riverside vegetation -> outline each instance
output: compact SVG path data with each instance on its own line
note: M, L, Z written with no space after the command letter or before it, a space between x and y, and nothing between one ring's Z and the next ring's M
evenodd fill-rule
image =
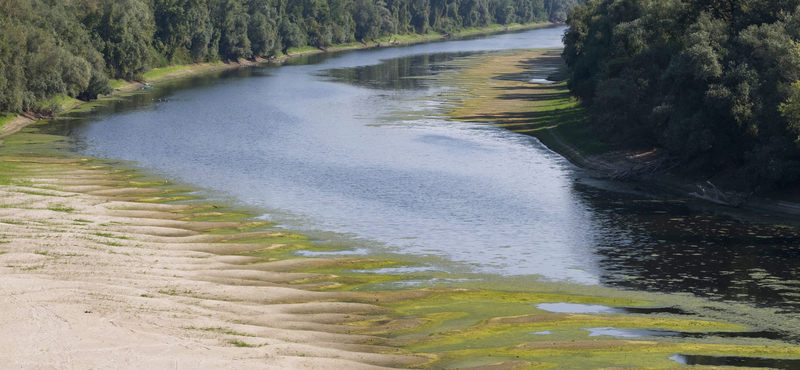
M369 368L373 367L515 369L578 368L674 368L682 366L669 358L724 361L743 355L767 365L800 357L797 347L787 338L775 339L760 331L785 330L792 333L800 325L793 318L765 324L774 315L770 310L693 298L521 279L508 283L471 279L462 285L416 289L384 283L443 278L457 281L465 276L426 272L401 276L370 272L386 266L414 266L401 258L307 257L293 253L298 250L325 252L340 251L351 246L321 243L251 218L255 213L197 199L194 190L145 176L138 171L105 160L75 157L62 149L69 144L60 136L42 134L35 123L5 138L0 158L0 261L0 272L16 286L36 285L36 290L17 289L9 293L0 317L14 333L42 319L37 306L58 307L59 319L71 324L71 329L55 328L46 334L57 343L81 343L81 353L73 352L71 360L98 363L93 353L118 366L130 356L166 367L176 359L230 367L231 361L243 367L294 368ZM467 93L457 96L455 116L502 116L488 99L469 100L475 89L512 90L493 98L513 111L506 116L552 114L554 109L579 110L558 84L553 95L544 86L526 91L524 82L512 78L540 60L547 64L549 53L538 51L526 54L504 54L475 57L455 74L442 74L440 79L456 79ZM16 354L2 359L19 361L36 359L51 351L35 334L3 347ZM135 350L107 351L109 346L137 343L143 349L154 343L144 333L156 333L158 345L171 345L170 358L158 358ZM520 92L528 92L556 99L524 112ZM82 338L78 328L105 325L103 333L88 333L96 342L60 340L65 336ZM550 313L548 303L564 304L589 313ZM595 312L597 305L622 308L607 313ZM486 86L487 66L498 68L488 76L499 77ZM114 320L82 322L96 315ZM539 65L534 74L548 73L548 65ZM15 317L33 312L34 320ZM605 331L624 335L595 335Z
M752 191L791 188L796 192L800 169L800 1L736 0L592 0L573 9L567 20L569 27L564 36L565 48L563 55L571 71L568 86L586 108L591 121L591 132L609 143L620 147L647 148L659 147L680 158L687 168L717 183Z
M381 38L396 42L414 35L443 34L448 35L475 28L536 22L562 22L571 7L577 4L577 0L467 0L463 1L355 0L139 0L94 1L84 0L1 0L0 5L0 115L0 123L9 119L6 114L27 111L50 113L58 111L64 98L92 99L112 92L111 79L139 80L149 69L191 63L279 56L292 49L302 51L306 48L326 48L338 45L356 45Z

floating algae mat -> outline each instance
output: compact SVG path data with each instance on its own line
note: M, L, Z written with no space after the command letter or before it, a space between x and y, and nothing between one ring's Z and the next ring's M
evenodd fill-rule
M669 357L670 359L679 363L687 365L718 366L752 367L757 368L785 369L787 370L800 369L800 360L790 359L773 359L753 357L721 356L687 355L677 354Z
M452 368L503 363L500 368L514 369L561 368L586 369L618 366L635 367L673 367L678 359L687 363L708 364L712 358L718 366L732 359L748 359L753 363L771 365L770 358L777 357L775 364L793 364L787 358L800 356L800 350L785 342L763 338L705 337L707 333L741 333L750 330L747 326L709 319L661 307L670 297L630 292L617 292L602 288L543 283L528 285L528 291L504 291L501 284L495 289L459 289L449 288L374 290L386 283L425 278L437 278L434 272L424 268L415 268L420 262L376 258L348 257L348 253L359 254L359 250L351 246L326 244L244 217L249 212L219 206L209 207L194 203L173 217L196 217L203 220L221 219L219 227L206 230L203 235L220 240L221 250L230 250L232 254L260 258L262 262L242 267L293 273L297 278L284 283L295 288L338 292L338 300L369 303L389 310L364 315L362 320L352 321L344 319L339 324L361 334L372 334L367 343L425 355L430 361L412 366L419 368ZM114 168L95 161L72 161L66 164L54 164L28 157L31 162L7 162L17 158L5 156L2 163L9 163L19 178L29 177L29 192L49 194L52 184L37 189L35 174L48 167L71 166L77 169L93 167L96 172ZM142 177L125 180L131 173L119 172L119 187L135 185L156 185L157 181L142 181ZM481 285L475 277L451 275L450 279L469 278L469 285ZM232 227L229 220L240 218L240 227ZM394 269L406 274L381 274ZM666 333L697 334L696 338ZM738 366L750 366L745 363L733 362ZM355 288L373 288L363 292ZM108 196L125 198L123 194ZM653 300L644 301L634 296Z
M217 253L234 258L248 257L248 262L235 267L254 273L251 284L272 284L324 293L327 300L369 304L368 312L334 318L314 330L358 333L378 351L422 354L428 362L408 366L419 368L451 368L483 366L497 364L496 369L587 369L617 367L642 367L671 368L685 364L728 366L768 366L796 361L800 354L789 335L779 332L781 326L791 334L800 326L794 318L771 322L774 311L680 295L653 294L596 287L462 273L445 273L430 268L433 257L413 258L395 255L366 255L358 242L344 243L312 238L256 221L257 210L238 210L192 198L195 194L185 187L136 178L126 169L116 174L114 188L153 188L153 194L123 193L108 194L110 198L136 195L137 201L186 205L188 209L174 214L177 218L203 222L243 222L236 227L220 227L203 231L201 236L219 242ZM19 178L50 165L36 162L30 155L22 162L10 162L23 157L4 156L0 162L8 165ZM23 133L34 149L20 149L13 153L34 153L50 145L57 147L65 145L64 140L51 136L35 136L33 131ZM123 166L99 160L76 159L68 165L81 169L112 170ZM703 220L685 219L659 224L667 240L673 240L675 230ZM720 242L722 231L730 235L732 228L717 229L714 240L700 235L685 243L697 240ZM441 98L465 103L468 109L470 94L452 94ZM285 280L267 281L265 277L277 272L290 274ZM30 181L31 191L46 192L53 184L42 186ZM756 243L764 230L752 230ZM784 240L795 238L786 230ZM647 245L648 253L654 254L653 245ZM736 364L732 359L747 360Z

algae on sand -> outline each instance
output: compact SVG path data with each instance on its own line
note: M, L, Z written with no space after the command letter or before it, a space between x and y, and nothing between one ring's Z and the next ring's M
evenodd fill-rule
M241 221L242 225L202 231L203 236L219 238L216 253L241 261L235 268L254 273L251 278L237 280L233 283L220 279L218 284L268 284L319 291L332 301L369 303L372 311L344 315L314 330L352 330L356 333L373 335L367 339L383 346L403 349L402 353L422 353L431 360L416 367L428 368L489 365L501 362L528 369L550 367L577 368L676 366L670 358L675 353L797 358L800 354L790 343L753 339L747 345L723 338L647 338L643 340L621 340L617 338L591 338L585 328L610 327L637 329L663 329L684 332L720 332L745 331L751 329L714 317L675 315L614 314L598 315L555 314L537 308L535 304L565 302L623 307L658 305L669 301L666 297L634 292L610 293L608 289L541 284L510 287L498 284L495 289L457 289L452 286L438 289L383 289L386 285L412 278L429 279L474 279L461 285L474 285L475 276L443 275L429 271L391 275L370 272L377 269L411 265L410 261L388 258L326 256L321 253L312 258L297 255L298 250L337 251L342 246L330 246L252 219L257 213L205 204L200 200L186 202L193 196L190 189L138 177L128 169L116 172L117 164L105 164L102 160L77 158L59 151L67 143L63 138L40 134L32 127L9 137L7 142L11 154L0 161L0 182L26 185L25 195L47 197L44 191L59 187L55 182L43 187L33 182L19 183L20 178L35 179L45 173L49 177L75 170L105 174L101 181L120 181L112 185L101 185L114 190L140 187L155 190L150 196L125 191L108 195L108 200L136 196L138 202L167 203L154 205L181 205L170 211L189 221ZM465 117L478 116L494 120L510 107L498 106L494 112L483 111L491 102L472 105L484 92L475 80L463 79L464 89L472 89L470 94L452 94L440 98L453 100L453 109ZM282 281L258 280L269 273L295 274ZM64 213L68 210L51 201L54 211ZM534 121L531 131L547 129ZM471 71L466 61L458 71ZM538 115L535 104L530 117ZM302 303L319 303L320 298ZM547 335L533 335L538 332L552 332ZM515 80L495 78L502 82ZM522 126L525 122L510 122Z

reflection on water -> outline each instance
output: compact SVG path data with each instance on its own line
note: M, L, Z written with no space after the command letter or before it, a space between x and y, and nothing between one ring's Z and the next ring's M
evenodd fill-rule
M721 356L687 355L677 354L670 357L670 359L679 363L687 365L724 366L754 367L759 368L785 369L789 370L796 369L800 369L800 360L794 359L775 359L751 357Z
M601 327L599 328L588 328L583 329L590 332L589 337L602 336L608 336L618 338L632 338L652 336L679 336L681 333L673 331L661 330L635 329L621 329L613 327Z
M800 230L791 225L794 221L770 218L701 204L640 198L589 189L584 189L585 198L596 208L595 219L606 225L596 250L605 273L601 278L605 284L643 290L674 292L689 292L722 300L749 302L758 306L779 307L792 312L800 311L800 269Z
M564 303L544 303L536 305L536 307L542 310L557 313L589 314L608 313L625 313L623 309L599 305L586 304Z
M339 68L330 69L322 71L319 75L327 78L332 81L345 82L359 86L378 90L415 89L430 89L430 84L423 79L409 77L415 77L435 75L452 67L445 63L455 59L476 54L473 52L469 53L444 53L413 55L407 57L382 60L379 64L373 65Z
M284 65L241 69L162 84L151 90L120 97L88 114L75 113L53 123L49 130L72 137L80 154L135 161L147 168L265 210L264 218L319 238L318 230L340 232L356 245L350 253L400 253L417 256L438 271L458 273L466 271L505 275L539 275L545 278L666 292L687 292L714 298L777 307L796 313L800 308L800 231L781 220L736 214L677 196L676 200L604 190L581 183L584 174L531 138L486 125L442 119L436 95L453 92L424 78L455 67L450 62L469 55L507 49L559 47L563 27L481 39L333 54L321 54L292 60Z

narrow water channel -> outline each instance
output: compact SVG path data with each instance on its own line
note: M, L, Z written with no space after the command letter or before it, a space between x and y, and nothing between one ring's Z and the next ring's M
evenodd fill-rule
M545 29L467 40L311 56L276 65L235 70L158 85L155 89L120 98L89 113L75 113L51 123L50 130L72 137L78 154L123 159L176 180L206 189L264 211L264 218L313 236L335 232L352 241L354 253L403 253L428 261L421 269L506 275L536 275L546 279L665 292L680 292L777 308L790 315L800 312L800 232L787 220L706 205L678 195L606 190L590 185L583 172L533 139L482 123L451 122L442 116L437 94L449 89L425 78L453 67L451 62L475 54L525 48L560 48L563 27Z

